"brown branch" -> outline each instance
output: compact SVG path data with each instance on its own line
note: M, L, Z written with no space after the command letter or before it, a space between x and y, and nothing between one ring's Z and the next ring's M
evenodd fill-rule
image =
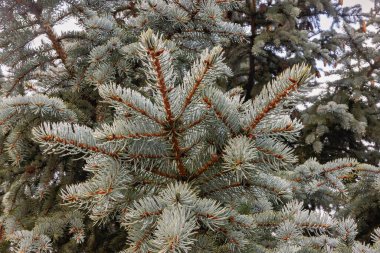
M115 152L108 152L107 150L94 146L90 146L84 143L81 143L74 140L67 140L54 135L47 135L40 138L43 140L50 143L54 142L59 143L65 145L73 145L81 149L93 152L98 153L104 154L112 157L116 157L116 159L119 155Z
M272 227L270 228L274 227L278 227L281 222L276 223L272 222L265 222L261 223L256 223L256 226L260 227L264 227L268 228L266 227Z
M63 48L57 36L53 30L49 22L45 20L40 24L46 33L49 39L52 43L52 46L56 52L59 58L62 62L66 69L70 75L70 76L74 76L75 73L74 72L73 68L68 65L67 60L67 54Z
M75 74L73 69L67 64L67 55L63 48L50 24L47 20L43 20L42 16L41 16L43 9L43 7L38 3L34 1L32 1L18 0L17 3L26 6L29 10L32 13L36 16L37 20L37 22L40 26L45 32L47 36L52 43L52 46L56 52L59 58L62 62L69 74L72 76Z
M268 132L262 131L264 132L259 132L255 134L252 133L248 134L248 137L252 139L256 139L256 136L260 133L269 134L273 134L285 132L294 130L294 128L292 124L288 124L288 125L282 128L279 128L273 129Z
M148 241L148 238L153 234L151 233L155 230L155 226L151 226L148 230L147 228L143 235L140 239L141 240L136 241L134 246L131 247L134 253L135 252L139 252L143 243L144 242Z
M238 222L234 216L230 216L228 220L232 225L234 223L242 227L247 228L252 228L252 225L243 223L244 222Z
M174 179L178 180L178 177L175 175L165 172L161 171L157 168L154 168L150 169L146 169L146 171L147 171L160 176L163 177L167 178Z
M14 79L14 84L13 82L12 86L7 92L5 96L5 97L9 97L13 91L17 86L30 72L43 65L55 59L50 59L50 58L45 61L42 61L37 64L36 64L31 67L26 71L23 73L18 77Z
M192 180L198 177L205 172L213 165L219 161L220 157L217 153L211 155L211 159L204 164L204 165L200 167L190 176L189 180Z
M69 195L65 195L68 197L62 197L62 200L68 202L72 203L73 202L77 202L80 198L79 199L78 195L71 194Z
M120 134L120 135L111 134L111 135L106 136L107 141L111 141L127 139L136 138L154 137L162 137L167 135L167 133L165 132L158 132L156 133L137 133L125 135Z
M203 141L203 139L201 138L189 146L182 148L181 149L181 153L184 154L191 150L192 148Z
M265 190L273 193L277 195L281 195L281 191L279 191L275 188L273 187L269 187L265 185L259 184L255 184L253 185L261 188Z
M380 173L380 170L375 171L373 170L362 168L354 168L354 171L365 172L369 173L378 174Z
M114 95L109 98L111 99L118 102L122 103L128 107L141 114L145 116L159 124L161 125L165 124L163 122L151 115L149 113L142 109L135 106L135 105L123 100L122 98L116 95Z
M230 184L214 190L208 192L207 194L212 194L216 192L227 190L233 188L242 187L246 186L241 182L237 182Z
M215 179L228 173L232 171L228 170L225 170L220 172L219 172L211 176L203 181L202 184L208 183L209 182Z
M105 189L103 188L101 188L93 192L90 192L84 195L87 197L92 197L96 195L106 195L112 192L113 190L112 186L109 187Z
M231 236L230 235L228 232L228 230L224 228L218 228L217 230L223 233L228 239L230 243L237 245L237 247L240 247L241 246L237 239L236 239Z
M321 187L321 186L329 183L336 189L340 192L343 193L348 191L344 189L339 189L336 183L328 178L326 176L325 178L326 179L325 181L321 181L315 186L320 187Z
M246 131L250 132L255 129L255 128L267 114L275 108L276 108L279 103L286 97L287 97L290 92L295 90L299 87L300 83L297 81L291 78L289 78L289 80L292 84L274 97L262 110L255 118L252 122L249 127L246 128Z
M352 167L356 165L352 163L346 163L348 164L344 164L339 166L333 167L331 168L323 169L323 173L329 173L340 170L344 169L348 167Z
M174 117L171 110L171 106L169 101L168 92L165 81L165 78L162 72L162 69L160 61L158 57L163 53L165 53L163 49L159 51L154 51L150 49L149 51L148 49L148 55L150 55L152 59L153 65L154 68L157 74L158 83L158 88L161 94L163 100L165 112L166 112L166 118L169 123L170 124L174 123Z
M196 216L201 217L202 217L213 220L219 220L222 218L208 213L196 213Z
M0 126L6 123L6 122L17 114L17 112L15 112L11 114L7 117L1 121L0 122Z
M179 173L181 177L186 177L187 171L180 156L182 155L178 139L178 135L175 131L176 126L174 117L171 110L171 106L169 100L168 91L166 86L164 77L160 61L158 57L164 52L164 50L154 51L153 49L149 49L147 53L151 57L153 65L157 75L158 83L158 88L161 94L163 101L164 107L166 114L166 119L169 125L171 136L171 140L175 157L175 159Z
M205 113L204 115L203 115L198 119L186 126L182 128L178 129L178 133L182 133L199 124L202 123L202 122L206 117Z
M222 112L221 112L214 107L210 99L209 98L205 96L203 99L204 102L206 103L207 107L213 109L218 119L220 119L223 123L229 130L233 137L234 135L235 137L235 133L234 131L227 121L225 116L223 116Z
M186 109L189 104L190 104L193 97L196 91L202 82L204 78L211 66L210 59L206 59L203 63L205 64L204 70L202 71L201 76L197 78L190 92L185 99L185 101L180 113L181 116L183 113Z
M165 157L163 155L149 154L128 154L129 157L135 159L160 159Z
M351 163L347 163L342 165L330 168L325 169L324 168L322 173L324 174L333 172L345 169L351 167L355 166L355 164ZM305 177L305 179L303 179L299 177L293 179L292 181L296 182L300 182L308 180L312 178L314 176L312 175ZM354 167L353 170L356 170ZM320 175L323 176L325 175Z
M294 130L294 128L292 124L289 124L284 127L282 128L277 128L270 131L270 132L274 133L278 133L283 132L290 131Z
M160 211L152 212L145 212L139 216L141 217L139 218L147 218L147 217L160 215L162 212L162 210L158 210Z
M256 147L257 150L268 155L270 155L278 159L283 160L284 158L284 156L280 154L277 154L272 151L268 149L265 149L260 147Z

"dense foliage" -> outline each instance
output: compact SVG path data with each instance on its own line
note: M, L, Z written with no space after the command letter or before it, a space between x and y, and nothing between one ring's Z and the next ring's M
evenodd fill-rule
M177 0L173 1L150 0L146 1L0 0L0 63L5 71L0 77L0 117L1 245L3 252L299 252L377 252L380 248L380 233L375 215L366 223L369 212L378 212L380 181L378 164L378 119L379 30L378 9L362 15L359 7L342 8L342 2L332 3L328 0L302 1L233 1L216 0L200 1ZM322 72L321 61L331 65L326 77L336 74L338 80L329 82L321 100L308 96ZM78 27L58 33L58 25L76 21ZM333 17L331 29L321 29L321 21L325 17ZM307 107L298 120L295 107L306 103Z

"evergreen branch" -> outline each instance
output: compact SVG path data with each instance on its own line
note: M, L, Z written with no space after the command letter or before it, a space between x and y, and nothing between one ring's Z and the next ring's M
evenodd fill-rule
M132 226L135 224L137 225L145 222L146 225L154 223L156 218L164 211L165 206L161 199L154 197L147 197L134 201L131 208L126 212L122 218L122 226Z
M140 252L144 250L143 248L148 241L149 243L149 238L151 238L153 233L155 229L155 226L151 225L151 226L147 228L143 231L139 233L136 232L131 235L129 235L129 240L132 242L128 249L132 251L133 252Z
M293 125L291 124L287 124L285 127L272 129L271 132L274 133L286 132L293 131L294 129Z
M218 179L218 178L226 175L227 174L232 172L232 170L225 170L221 171L210 176L207 176L209 177L203 179L202 182L203 185L207 184L211 181Z
M227 118L229 116L227 115L223 115L222 111L218 110L218 109L206 95L203 99L208 108L213 110L216 116L227 128L230 132L232 134L236 133L235 132L233 126L230 125L230 123Z
M218 228L218 232L219 231L226 236L225 237L229 240L227 240L231 245L232 243L232 248L230 244L229 247L233 252L238 250L244 247L247 243L247 242L244 238L242 233L233 233L236 231L230 231L225 228Z
M61 60L66 69L70 75L70 76L74 76L74 70L70 67L69 66L67 62L67 54L63 48L56 35L51 25L48 20L44 20L42 16L43 6L40 5L40 3L29 1L20 0L18 3L23 5L29 8L30 12L34 14L36 17L38 21L38 23L43 30L44 31L51 42L53 47L57 54L59 59Z
M182 9L188 13L188 14L193 15L196 13L194 12L193 12L187 8L180 2L178 1L180 0L174 0L174 3L177 5Z
M6 97L9 97L16 88L26 76L36 69L43 66L45 64L54 60L56 58L47 58L46 60L42 61L39 62L30 66L28 70L24 70L21 74L14 79L11 87L7 90L6 95Z
M166 172L162 171L155 167L154 168L146 169L146 171L147 171L160 176L163 177L171 179L177 179L178 181L178 176L176 175L170 174Z
M294 188L298 190L305 191L310 194L322 190L326 195L328 190L333 193L337 191L344 194L346 193L346 186L343 180L352 178L356 175L360 175L362 179L371 182L376 178L376 175L380 173L379 169L373 166L366 164L362 164L353 159L337 159L325 164L320 164L314 159L309 159L304 164L297 167L291 179L291 180L295 182ZM305 182L311 182L305 186Z
M200 138L198 139L190 145L185 147L181 148L181 153L184 154L185 154L190 151L199 144L203 142L204 141Z
M284 180L279 177L271 175L266 175L262 173L258 173L250 182L252 187L261 189L267 193L274 195L277 199L285 199L291 197L292 195L290 184L289 182Z
M196 120L192 122L184 127L178 129L178 133L182 133L200 124L207 118L207 114L204 114Z
M0 104L0 125L3 125L12 118L17 115L26 115L30 113L37 115L41 114L40 115L44 117L48 116L56 118L60 118L67 121L71 122L75 122L77 119L75 113L67 108L67 107L61 99L57 98L50 98L44 95L37 94L33 96L22 96L10 97L2 100Z
M57 54L59 58L62 62L66 69L70 75L70 76L74 76L75 74L74 70L68 65L67 58L67 54L63 48L57 36L53 30L50 24L47 20L44 20L42 24L42 26L46 33L49 39L52 43L52 45Z
M189 178L189 180L192 180L197 178L204 173L211 167L216 163L219 161L220 157L217 153L211 155L211 159L207 161L204 165L197 169L196 170Z
M255 160L257 157L257 150L254 144L250 139L245 136L238 136L238 137L230 139L227 144L224 150L223 159L224 160L223 167L226 171L233 173L236 178L236 180L240 181L244 179L252 178L255 171L257 169L255 165Z
M178 139L176 133L172 133L171 138L172 136L171 141L173 145L173 147L175 158L176 163L181 177L185 177L187 175L187 171L185 167L181 158L182 154Z
M204 69L203 70L201 74L200 72L200 76L197 77L195 82L192 88L187 96L186 96L183 107L182 107L180 115L185 111L187 107L190 103L191 102L194 95L201 83L204 77L208 71L210 67L210 63L211 64L209 59L207 59L203 61L204 65Z
M165 78L165 74L171 74L171 66L167 66L166 61L171 60L166 48L163 45L163 41L154 34L152 30L149 30L141 35L141 41L143 50L146 50L146 54L150 57L149 61L154 71L157 82L156 84L161 96L163 102L163 106L166 113L166 119L170 126L172 126L174 122L174 117L172 112L171 105L169 99L169 90L172 84L166 83L166 79L170 78L168 77ZM162 59L165 59L164 65L162 65Z
M337 182L335 182L327 177L326 176L326 180L318 182L317 181L316 187L321 187L321 186L329 184L339 191L341 193L345 193L347 191L344 186L345 185L341 184L340 181ZM340 183L340 184L337 183L339 182Z
M156 230L154 233L155 237L152 242L155 247L159 250L163 252L185 252L189 251L196 240L196 239L192 237L196 234L196 230L198 229L198 225L194 216L186 209L180 206L169 209L165 209L162 214L162 216L158 219L157 224Z
M253 111L249 112L249 117L248 126L244 129L250 134L262 120L273 110L288 97L290 93L295 91L309 78L310 74L310 69L304 65L296 65L291 69L284 72L271 83L266 86L252 103Z
M132 158L133 159L161 159L165 157L166 156L154 154L140 154L128 153L128 157Z
M169 184L167 188L162 191L161 191L159 195L164 203L170 207L171 206L180 205L184 206L193 207L197 200L198 191L192 188L190 184L178 181Z
M287 115L282 117L278 116L272 118L268 118L267 121L268 124L263 125L261 124L257 126L254 132L249 135L252 139L256 139L261 137L265 137L274 138L282 137L289 141L295 140L303 126L298 120L291 120L289 116Z
M166 113L166 120L168 124L170 133L170 141L171 141L176 163L177 165L178 171L181 177L185 177L187 175L187 171L185 167L181 158L181 149L179 144L178 135L176 131L176 124L174 116L172 112L171 105L169 99L169 89L171 89L173 84L171 79L172 71L172 66L167 62L171 59L167 50L163 45L162 39L153 34L153 30L148 30L147 32L142 34L141 38L143 50L145 50L150 59L150 63L155 73L156 84L158 89L160 93L163 104L164 109ZM162 65L162 59L164 62Z
M229 75L231 71L226 66L223 62L224 58L222 52L222 47L214 47L209 53L208 49L207 49L201 53L199 60L194 63L190 71L186 73L183 82L182 88L180 92L185 94L185 97L183 99L183 104L179 115L181 116L192 101L194 101L193 97L195 96L198 90L206 86L213 84L217 77L224 74Z
M14 112L8 115L4 118L1 119L3 120L0 120L0 126L5 124L6 123L16 115L18 114L17 111Z
M289 80L292 84L280 93L275 96L267 105L267 106L263 108L261 113L255 117L251 124L250 125L250 129L255 129L255 128L266 115L272 110L281 102L283 101L283 97L284 98L292 91L296 89L299 85L298 81L297 81L293 79L289 79Z
M259 147L257 147L257 150L266 154L274 157L278 159L283 160L284 158L285 157L281 154L278 154L268 149L263 148Z
M44 123L41 127L35 128L32 131L35 141L42 144L42 146L46 146L46 152L63 153L73 154L82 153L89 154L94 153L98 153L106 155L112 157L119 157L118 152L105 147L99 147L96 142L92 134L92 130L88 128L83 126L75 125L75 132L73 129L73 125L65 123Z
M129 88L125 89L115 84L109 84L107 85L103 85L99 86L99 94L107 101L111 103L116 105L120 103L126 106L131 109L135 112L148 118L152 120L158 124L162 125L164 124L161 119L161 114L154 104L149 100L143 96L139 93Z
M28 146L25 142L25 136L21 128L25 126L20 125L23 126L20 128L16 127L18 128L15 129L7 136L6 141L4 145L5 146L5 150L7 151L10 158L13 162L13 164L18 165L20 165L20 162L23 161L28 154L28 152L23 151L26 150Z
M129 139L135 139L146 138L159 137L163 137L167 135L167 133L165 132L158 132L156 133L138 133L123 135L122 134L118 135L113 134L109 135L108 135L104 138L108 141L113 141Z
M229 219L231 214L229 210L216 201L211 199L199 199L196 206L194 210L195 214L202 223L211 229L219 228L226 225L228 220Z
M247 34L243 32L237 32L225 30L218 30L212 29L212 33L213 33L225 36L237 36L242 38L246 38L247 36ZM194 33L202 33L203 31L199 29L187 29L183 31L184 35L186 35L186 33L191 34L187 36L191 36Z
M255 224L251 216L247 215L241 215L237 213L232 213L232 214L228 219L229 223L236 226L241 227L245 229L251 229L255 228Z
M379 174L380 172L380 170L376 168L377 169L372 168L374 169L369 168L357 167L355 167L353 171L358 172L364 172L370 174Z
M297 172L303 170L304 170L304 166L307 166L308 168L314 167L314 170L312 171L309 169L306 171L311 174L301 177L296 177L292 179L297 182L305 181L309 181L314 177L321 176L326 177L328 174L336 172L341 172L341 171L349 169L351 171L355 170L356 166L360 165L356 160L350 159L338 159L329 163L322 165L318 164L314 159L310 159L307 161L302 165L297 167L296 170Z
M208 192L207 194L209 195L213 194L217 192L224 191L236 188L242 187L246 188L244 187L249 187L249 183L248 185L243 182L232 182L228 184L219 188L214 189Z
M258 152L258 159L260 163L264 162L265 163L269 163L275 167L272 168L277 169L283 166L287 166L297 161L297 157L293 154L293 150L285 144L281 142L276 139L268 138L258 138L256 141L256 148Z

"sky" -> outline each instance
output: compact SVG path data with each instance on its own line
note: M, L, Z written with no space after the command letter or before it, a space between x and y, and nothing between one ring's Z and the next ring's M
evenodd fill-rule
M350 6L358 4L361 4L363 12L369 12L372 7L373 9L374 4L374 0L343 0L343 6L347 7ZM77 29L79 30L80 28L75 25L75 20L68 20L66 23L58 25L55 28L58 33L69 30Z
M361 4L364 12L370 11L370 9L374 6L374 2L370 0L343 0L344 6L350 6L358 4Z
M363 12L368 12L374 5L374 0L343 0L343 6L347 7L352 5L361 4ZM65 23L57 25L54 28L58 34L65 31L80 30L81 28L77 25L76 24L76 20L72 19L68 19ZM324 25L327 29L330 25L331 21L325 20L322 19L322 27L324 27ZM38 44L40 43L37 42L44 38L44 36L39 37L41 38L35 38L37 39L33 42Z
M363 12L368 12L374 5L374 0L343 0L343 6L347 7L352 5L361 4L362 6ZM65 31L76 30L80 30L81 28L76 24L76 20L72 19L68 19L65 23L57 25L53 29L59 34ZM41 40L46 40L45 36L39 36L34 40L32 44L37 45L41 44ZM331 20L330 22L327 18L326 20L321 20L322 22L321 24L323 28L324 27L328 28L330 25ZM3 71L6 72L6 69L3 68L3 66L0 66Z

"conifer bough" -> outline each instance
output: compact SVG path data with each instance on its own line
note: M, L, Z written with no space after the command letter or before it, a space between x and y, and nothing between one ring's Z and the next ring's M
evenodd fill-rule
M298 195L309 194L319 190L342 191L342 178L352 171L361 171L377 182L378 167L363 169L363 165L353 161L337 160L325 167L312 160L295 169L291 169L296 159L286 141L295 140L302 125L289 117L289 109L300 97L305 83L310 76L310 68L304 65L297 65L287 70L266 86L256 99L244 102L239 88L225 93L215 85L216 78L231 75L231 70L223 63L223 54L220 47L204 50L188 71L183 75L176 73L171 53L173 45L149 30L141 34L138 50L146 75L146 81L149 97L135 89L122 87L111 83L98 86L100 96L114 108L114 121L103 125L93 130L76 124L58 123L48 123L33 129L34 139L50 152L61 154L83 154L86 160L85 168L92 176L85 182L69 186L60 194L66 204L88 212L95 222L105 224L115 217L128 232L128 239L125 252L301 252L318 248L340 252L353 248L369 248L347 238L356 233L352 220L336 220L326 212L304 211L302 202L293 200L279 209L277 207ZM265 235L272 246L268 248L260 238Z

